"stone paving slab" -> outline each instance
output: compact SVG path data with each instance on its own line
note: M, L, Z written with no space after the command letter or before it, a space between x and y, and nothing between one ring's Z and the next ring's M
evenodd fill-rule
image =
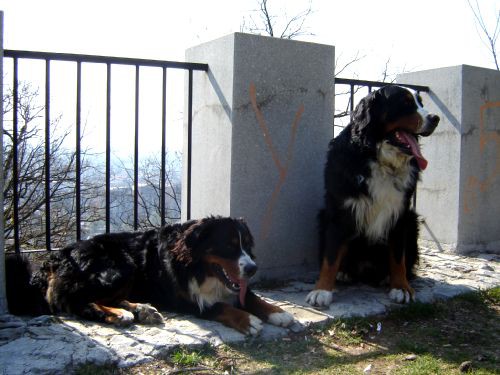
M0 374L55 374L70 373L76 366L87 363L100 365L113 364L124 367L142 363L171 350L180 345L187 346L241 342L248 339L243 335L218 323L181 315L165 313L165 322L163 326L136 326L120 328L63 317L42 316L32 319L21 318L8 315L0 316ZM307 275L300 281L291 281L279 289L256 291L262 296L293 314L297 321L291 328L285 329L265 324L259 339L269 340L287 335L290 331L297 332L312 324L321 324L336 318L382 314L397 306L388 299L386 287L376 288L364 285L340 285L330 308L320 311L312 308L305 303L305 296L313 288L316 275ZM417 279L411 283L416 290L418 301L427 302L449 298L470 291L489 288L500 285L500 256L491 254L478 254L474 257L465 257L423 249Z

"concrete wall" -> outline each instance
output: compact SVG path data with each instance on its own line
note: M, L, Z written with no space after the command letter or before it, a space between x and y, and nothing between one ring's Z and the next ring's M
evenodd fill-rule
M192 200L192 219L214 214L246 218L256 240L255 252L261 268L260 277L293 276L295 272L317 268L317 248L316 215L323 202L323 170L327 146L332 134L333 112L333 98L334 46L329 46L238 33L189 49L186 53L186 60L209 63L209 73L195 75L193 91Z
M428 85L432 89L429 95L423 94L425 105L441 116L442 120L435 134L422 140L424 154L429 161L429 166L423 174L423 178L418 190L417 209L427 222L422 234L423 238L434 242L436 246L462 253L473 251L492 251L500 253L500 224L498 220L500 216L500 72L493 70L463 65L452 67L405 74L398 77L398 82Z
M3 235L0 235L0 314L7 312L7 306L5 288L5 274L4 251L4 227L3 204L0 204L0 233ZM0 104L0 176L0 191L4 192L3 171L3 100ZM3 12L0 10L0 78L3 78ZM3 84L0 84L0 98L3 98Z

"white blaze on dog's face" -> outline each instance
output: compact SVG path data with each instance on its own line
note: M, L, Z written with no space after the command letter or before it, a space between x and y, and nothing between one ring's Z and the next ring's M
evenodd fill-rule
M415 104L417 107L417 113L421 116L422 120L422 124L423 123L425 118L429 115L429 113L423 106L422 98L421 97L417 92L413 91L412 93L415 103Z
M241 255L238 260L239 269L239 273L240 279L248 278L253 276L257 269L257 265L244 249L243 245L242 236L240 231L238 231L239 240Z

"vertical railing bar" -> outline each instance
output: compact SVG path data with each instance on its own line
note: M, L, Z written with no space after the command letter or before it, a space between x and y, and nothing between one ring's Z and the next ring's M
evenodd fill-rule
M354 86L352 83L350 86L350 112L352 115L354 108Z
M46 236L46 247L49 252L51 249L51 206L50 181L51 177L50 164L50 97L50 60L46 58L45 91L45 192Z
M187 152L187 181L186 202L187 200L186 208L187 212L186 213L187 220L191 220L191 194L192 172L191 168L192 156L192 115L193 97L192 99L193 91L193 70L189 68L188 93L188 129Z
M134 140L134 199L133 197L134 205L134 219L133 224L134 230L138 230L138 197L139 191L138 178L139 138L139 65L136 65L135 88L135 117Z
M166 89L167 81L166 72L167 72L166 68L163 68L162 93L162 135L161 158L161 182L160 192L161 190L160 203L161 225L163 227L166 223L166 160Z
M105 155L106 153L105 180L105 219L106 233L110 233L110 190L111 152L111 109L111 64L107 62L107 73L106 77L107 82L106 93L106 148Z
M75 192L76 214L76 240L79 241L81 240L81 176L81 63L79 60L77 63L77 79L76 108L76 149Z
M13 181L13 208L14 242L14 246L16 254L20 254L19 216L19 200L18 181L19 177L18 164L18 101L18 59L13 57L13 140L12 144L13 160L13 173L12 177Z

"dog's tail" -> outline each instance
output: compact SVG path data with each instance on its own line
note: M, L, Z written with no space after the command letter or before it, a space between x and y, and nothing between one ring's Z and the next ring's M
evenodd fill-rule
M17 254L7 254L5 259L6 281L7 300L10 313L17 315L41 315L49 313L49 309L41 289L32 283L32 272L30 262L24 257Z

